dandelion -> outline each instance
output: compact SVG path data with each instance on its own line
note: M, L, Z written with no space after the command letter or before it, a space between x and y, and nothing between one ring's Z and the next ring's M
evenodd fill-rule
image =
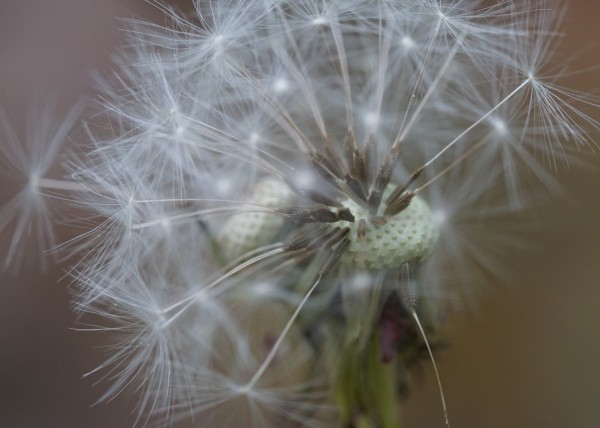
M74 191L70 198L91 213L84 221L93 227L65 245L81 258L70 271L79 290L74 304L89 330L107 332L114 341L104 364L93 372L112 382L102 401L131 388L139 395L137 423L169 425L188 418L200 426L399 426L398 395L410 385L407 370L421 359L433 360L440 324L449 303L462 300L453 281L465 287L477 276L474 265L502 274L495 250L506 240L485 233L485 220L522 210L530 201L522 177L535 177L548 188L556 184L544 166L570 156L565 146L594 146L592 135L600 124L577 107L595 100L562 88L546 72L559 12L548 1L500 2L489 7L474 1L266 0L220 1L196 0L192 14L181 14L157 4L171 20L169 27L131 21L132 43L118 55L113 76L101 81L100 110L86 125L89 144L84 156L69 159L69 175L59 188ZM436 369L446 424L450 425L439 375Z
M57 210L56 199L61 199L61 193L74 190L78 186L55 180L57 160L63 148L67 135L77 120L79 108L75 107L68 114L59 127L55 126L56 119L51 111L57 106L55 101L49 101L46 105L32 112L29 118L26 137L22 141L10 120L6 111L0 107L0 163L2 172L14 191L10 199L0 206L0 232L12 226L14 232L3 261L3 268L18 271L25 258L26 245L32 241L36 243L38 251L45 252L57 244L52 218ZM43 256L40 261L45 264Z

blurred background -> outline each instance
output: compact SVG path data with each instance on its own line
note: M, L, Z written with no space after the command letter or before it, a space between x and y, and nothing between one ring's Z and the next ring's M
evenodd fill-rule
M551 205L537 218L539 228L528 233L536 248L509 261L524 274L512 284L492 287L477 307L451 318L444 333L451 346L437 355L453 427L549 427L600 427L600 167L600 153L589 157L590 168L564 168L559 172L568 196ZM70 307L63 267L41 272L31 268L17 276L0 273L0 427L31 428L132 427L135 399L123 396L110 403L92 406L106 385L94 386L92 379L82 379L82 374L96 367L103 359L95 336L71 330L75 323ZM91 71L108 72L110 52L124 40L119 17L140 17L162 22L159 12L142 0L37 0L17 1L0 0L0 102L21 127L29 105L41 94L58 94L66 109L82 95L93 96ZM597 24L600 5L592 2L571 2L563 27L566 36L557 58L581 52L572 63L572 70L600 65L600 28ZM426 364L422 382L416 382L405 406L405 428L443 427L441 406L433 375ZM574 89L594 88L595 93L600 93L600 74L597 68L565 80ZM0 249L4 247L9 235L0 235Z

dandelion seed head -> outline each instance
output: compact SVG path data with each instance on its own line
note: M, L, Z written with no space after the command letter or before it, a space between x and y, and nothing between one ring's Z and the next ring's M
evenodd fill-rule
M355 221L351 223L341 222L342 226L350 226L350 244L347 257L352 264L360 268L378 270L388 268L399 267L406 263L418 263L429 255L435 244L438 232L433 221L431 212L426 202L417 195L402 212L383 224L377 224L366 210L358 206L350 200L343 203L355 217ZM361 222L364 226L365 231L359 232ZM387 191L388 196L392 191Z
M165 218L164 218L160 220L160 222L161 226L167 231L169 230L171 226L171 222L169 219Z
M3 137L11 144L0 146L0 153L28 186L0 208L0 232L15 222L16 230L7 260L15 260L19 241L32 224L46 228L48 190L75 190L68 198L89 214L81 221L89 230L67 244L82 255L72 272L81 289L75 303L79 310L106 321L99 329L117 335L108 360L97 371L113 382L103 400L133 388L139 395L139 423L158 416L166 426L196 413L207 413L227 425L236 409L257 426L319 425L319 410L334 395L341 425L355 426L357 413L380 423L382 408L363 397L363 378L402 381L402 376L381 376L394 363L404 371L418 356L410 352L429 344L406 312L423 318L425 330L437 330L437 316L449 301L460 300L453 284L483 281L483 270L502 275L503 265L497 260L504 240L478 227L521 208L522 176L535 176L545 185L553 182L535 155L542 152L550 165L571 139L580 146L594 143L584 125L598 131L600 123L574 106L582 96L564 89L544 73L554 21L546 1L500 2L491 8L467 1L196 0L190 13L182 14L158 5L171 21L165 26L135 22L129 32L133 41L117 58L114 74L100 81L99 110L86 128L89 146L67 163L70 172L61 181L48 175L68 126L53 133L43 120L40 134L53 136L46 155L39 142L20 152L2 114ZM405 386L401 381L380 390L397 391Z
M422 348L423 340L402 315L418 309L430 325L445 303L459 299L448 278L462 284L480 281L475 265L493 272L502 271L493 251L494 234L481 233L478 224L510 211L506 202L494 203L495 190L500 182L509 199L517 199L521 173L530 173L550 183L533 154L540 144L552 152L570 135L583 144L590 138L577 127L578 111L569 110L561 88L538 76L548 51L545 36L551 21L538 16L537 3L502 2L490 9L467 2L364 1L197 1L189 16L166 11L173 22L169 28L138 23L132 31L138 42L118 60L126 67L105 85L102 104L112 132L92 133L94 162L84 161L77 177L103 189L95 195L96 212L108 219L97 226L92 248L102 248L81 267L86 288L80 301L86 310L108 315L106 294L122 300L118 320L136 340L125 344L131 358L111 362L124 372L108 393L113 395L129 383L142 385L141 414L167 410L166 424L196 412L218 415L220 422L236 409L260 426L281 426L293 422L318 425L318 417L305 413L327 401L310 394L335 391L350 411L339 413L343 424L352 425L357 411L377 419L378 409L339 385L355 372L374 367L355 359L345 372L343 362L352 356L384 354L386 362L403 358L403 346ZM313 368L335 385L311 384ZM128 264L138 272L133 299ZM146 313L150 307L160 311L161 321ZM167 372L182 388L162 386L169 383Z
M505 121L500 118L491 118L491 123L496 132L498 136L503 136L507 135L508 131L508 127Z
M226 177L220 177L214 182L215 190L216 194L222 196L222 197L227 195L231 193L232 187L236 185L234 181Z
M58 201L71 199L68 194L70 187L61 185L60 180L55 180L60 158L69 135L77 122L81 109L81 105L76 105L68 112L62 121L57 121L56 114L58 107L55 99L50 98L45 104L32 109L25 131L21 133L14 127L6 111L0 105L0 175L12 182L10 187L12 194L7 201L0 201L0 233L7 230L12 234L7 248L1 248L4 252L3 269L15 271L20 270L24 262L40 262L43 268L47 268L48 253L57 246L53 220L61 210ZM33 248L37 249L41 256L34 256Z
M268 211L272 209L279 208L286 205L289 199L290 191L286 185L275 179L263 179L257 183L252 193L246 201L256 207L256 211L231 216L223 226L219 242L225 252L232 257L238 256L269 243L275 238L284 224L284 219Z
M28 184L31 190L35 192L37 192L40 186L40 177L36 174L31 174L29 177Z
M405 49L409 50L414 48L415 46L415 41L410 36L406 36L406 35L401 38L401 42Z
M365 125L373 129L377 128L378 125L380 120L380 115L375 112L369 112L365 114L364 119Z
M219 45L223 44L224 40L225 40L225 36L221 34L217 34L213 36L212 41L215 45L219 46Z
M261 139L260 134L256 132L252 132L250 135L249 140L249 142L253 145L257 144Z
M312 22L314 26L326 26L328 23L326 18L321 16L314 18Z
M273 85L273 89L276 93L280 94L286 92L290 89L290 85L288 81L284 78L278 78L274 81Z

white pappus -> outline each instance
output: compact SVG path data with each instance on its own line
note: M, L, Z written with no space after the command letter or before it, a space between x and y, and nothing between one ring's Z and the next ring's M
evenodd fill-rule
M551 1L498 2L423 0L195 0L190 11L179 13L156 1L170 23L164 26L130 20L131 43L116 57L113 75L101 81L100 110L85 125L90 142L84 155L66 161L70 174L63 180L52 180L40 169L39 187L69 193L68 201L88 210L89 230L64 246L79 258L71 272L78 289L75 306L91 330L108 332L114 340L106 362L95 371L112 383L103 400L131 387L139 395L138 422L167 425L190 418L199 426L293 426L398 427L397 392L408 384L405 368L425 357L431 357L444 311L477 274L471 271L474 264L496 271L496 251L479 244L495 239L485 228L485 219L508 215L528 206L528 189L521 185L523 177L535 177L548 188L555 185L551 169L574 148L592 146L600 124L577 106L597 101L557 86L559 75L546 75L561 9ZM19 202L10 201L0 210L0 232L13 219ZM73 120L71 115L56 135L64 137ZM15 139L2 114L2 125L12 145ZM31 208L46 213L32 202L22 221L29 221ZM25 227L17 220L16 242ZM7 160L22 157L2 149ZM11 244L9 258L16 254L17 244ZM54 156L55 144L49 145L47 155Z

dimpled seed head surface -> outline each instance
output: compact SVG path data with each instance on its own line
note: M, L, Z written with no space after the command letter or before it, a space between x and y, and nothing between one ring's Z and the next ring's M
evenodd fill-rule
M343 204L349 208L356 218L355 222L346 224L351 230L350 234L351 242L345 259L357 267L367 269L378 269L399 267L405 263L417 263L424 259L431 251L436 241L438 236L429 207L421 197L415 196L409 206L398 214L388 219L387 223L379 226L372 225L367 211L350 200ZM362 238L357 237L360 219L365 219L366 225L366 232Z
M266 212L244 212L239 214L235 214L228 218L223 227L219 242L223 254L233 258L264 245L271 244L279 232L284 222L284 218L275 214ZM257 183L251 196L247 202L270 208L280 208L286 204L290 196L290 191L287 185L275 179L267 178ZM253 207L247 207L252 211Z

